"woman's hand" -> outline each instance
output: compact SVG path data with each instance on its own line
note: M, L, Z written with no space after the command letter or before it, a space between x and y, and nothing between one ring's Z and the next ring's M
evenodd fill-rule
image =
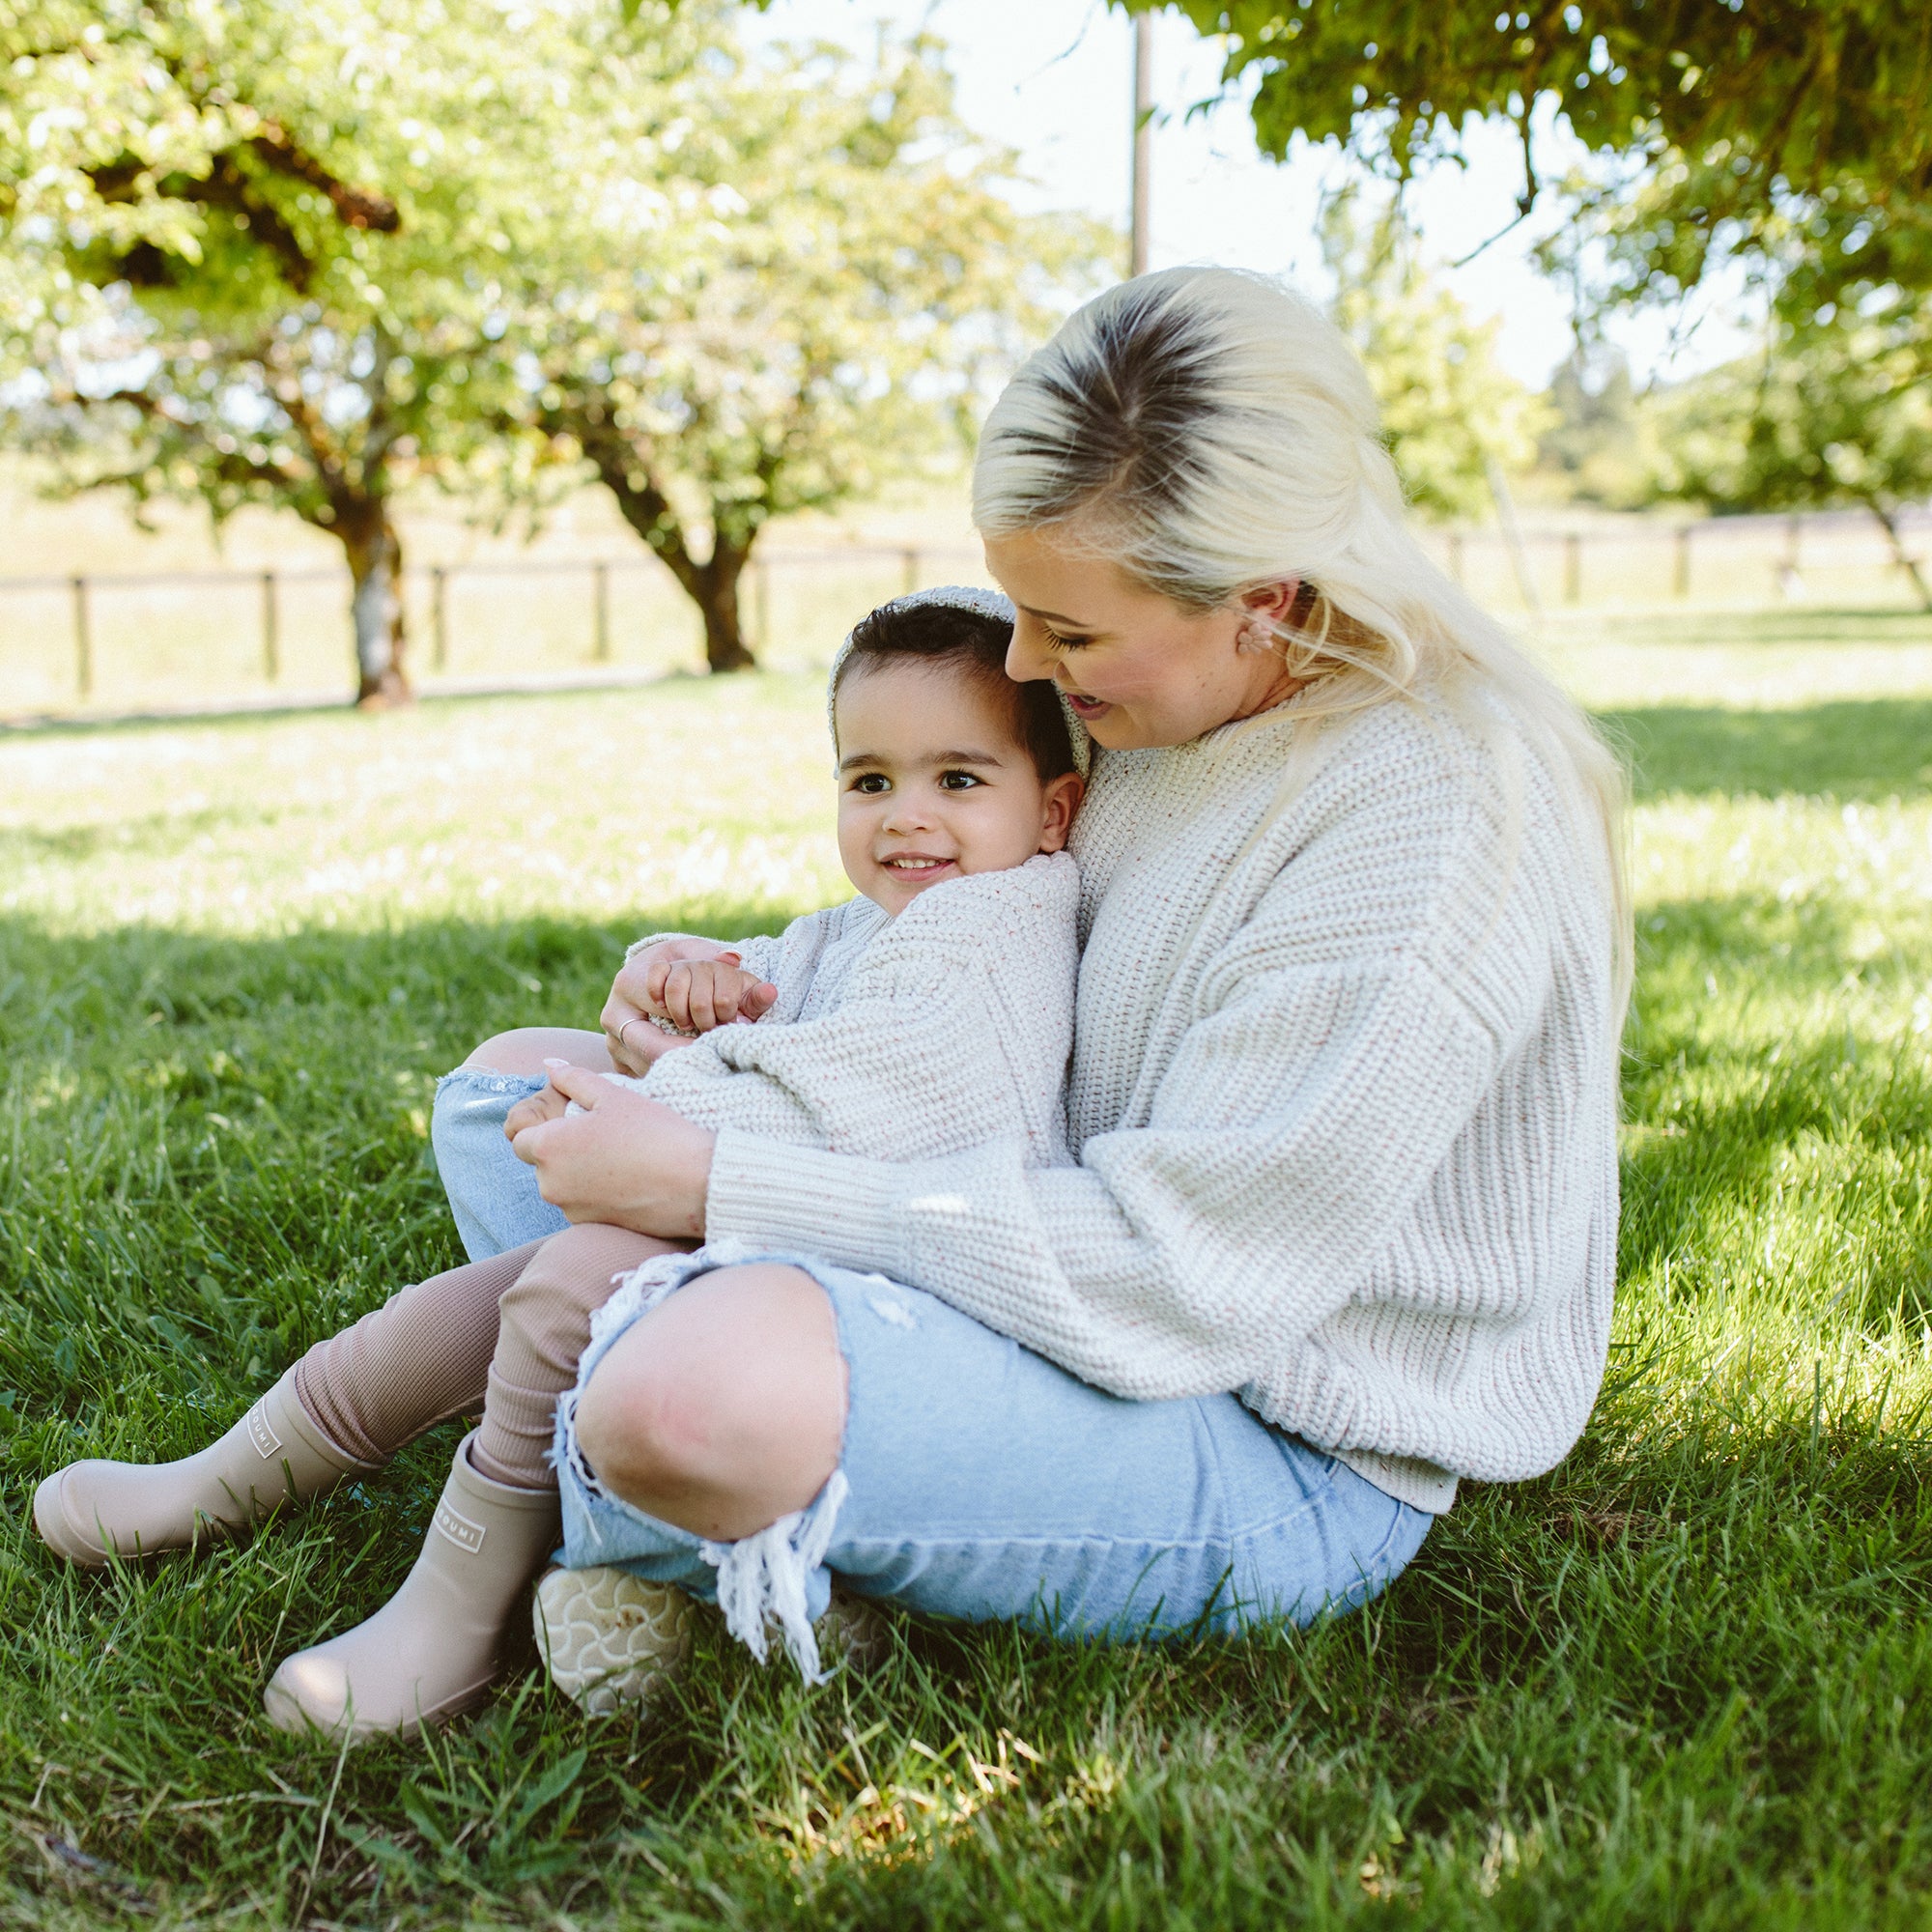
M520 1128L511 1143L518 1157L536 1169L540 1194L574 1222L602 1222L670 1239L701 1239L715 1135L667 1108L586 1069L565 1065L551 1069L549 1088L531 1104L533 1112L551 1115ZM568 1116L550 1113L552 1092L583 1110Z
M628 959L616 977L600 1018L613 1061L621 1071L640 1077L659 1057L685 1042L654 1023L654 1018L668 1018L680 1028L698 1034L733 1020L755 1021L777 1000L777 988L743 971L739 954L701 938L665 941Z

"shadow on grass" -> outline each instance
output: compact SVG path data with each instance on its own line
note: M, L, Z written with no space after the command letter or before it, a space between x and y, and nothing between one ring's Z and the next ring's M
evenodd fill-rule
M1894 698L1826 703L1789 710L1746 710L1668 706L1603 712L1598 721L1630 757L1635 795L1639 800L1685 792L1722 792L1737 795L1829 795L1847 800L1918 797L1932 792L1932 698Z

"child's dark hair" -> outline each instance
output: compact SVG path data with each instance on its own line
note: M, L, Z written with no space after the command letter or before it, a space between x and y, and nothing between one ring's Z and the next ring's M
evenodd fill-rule
M1009 708L1015 737L1024 745L1042 783L1077 770L1068 722L1053 685L1046 681L1015 682L1006 674L1005 664L1012 628L1006 619L956 606L923 603L884 605L855 625L834 687L834 699L852 670L906 659L957 668L977 679Z

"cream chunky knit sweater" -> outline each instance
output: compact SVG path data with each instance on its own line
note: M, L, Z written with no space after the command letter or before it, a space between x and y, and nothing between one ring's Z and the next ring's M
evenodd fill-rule
M757 1024L729 1024L662 1057L641 1079L610 1075L708 1128L740 1130L769 1147L810 1148L877 1160L921 1160L996 1145L1018 1169L1067 1161L1063 1096L1071 1037L1079 887L1076 863L1065 853L932 886L894 918L863 896L796 921L779 936L735 942L747 968L777 985L779 1001ZM674 935L654 935L631 948L632 952Z
M819 1151L728 1125L718 1135L707 1204L709 1237L814 1254L924 1288L1104 1389L1142 1400L1233 1390L1266 1419L1335 1454L1391 1493L1436 1512L1453 1501L1457 1476L1508 1481L1551 1468L1577 1440L1602 1380L1610 1315L1617 1214L1615 1024L1610 914L1591 838L1512 723L1498 713L1478 735L1438 708L1393 701L1327 730L1298 792L1281 781L1296 723L1292 706L1169 749L1101 753L1075 832L1084 940L1066 1122L1075 1164L1029 1170L1012 1139L934 1158ZM987 1056L1012 1051L1003 1019L974 1043ZM1037 986L1050 997L1060 961L1042 956Z

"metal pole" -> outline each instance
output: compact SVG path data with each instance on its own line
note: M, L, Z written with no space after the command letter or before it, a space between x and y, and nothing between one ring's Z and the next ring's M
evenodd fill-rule
M1690 592L1692 526L1685 525L1679 526L1676 532L1676 544L1673 593L1680 599L1688 599Z
M264 671L267 681L272 684L278 680L280 667L278 626L278 606L275 572L267 569L261 576L262 597L262 636Z
M82 702L88 700L94 692L93 660L87 577L76 574L71 580L77 696Z
M446 670L448 658L447 639L446 587L447 572L445 567L439 566L432 568L432 610L433 669L440 673Z
M611 654L609 601L609 564L601 559L593 565L595 636L594 648L595 660L600 663L610 662Z
M1137 276L1149 270L1150 244L1152 81L1152 15L1143 11L1134 17L1132 163L1131 167L1130 274Z
M1581 533L1574 530L1565 533L1565 602L1575 606L1580 602L1581 573Z

